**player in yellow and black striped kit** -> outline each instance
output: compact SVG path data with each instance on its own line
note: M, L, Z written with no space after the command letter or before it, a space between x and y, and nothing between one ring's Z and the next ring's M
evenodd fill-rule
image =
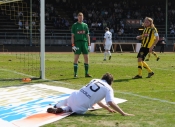
M146 56L150 51L151 53L154 46L155 45L156 45L159 39L159 37L156 27L154 26L153 19L149 17L146 17L143 24L144 28L142 35L137 36L136 39L138 40L142 40L141 47L137 56L138 60L138 75L137 75L132 79L137 79L142 78L142 68L144 67L146 70L147 68L148 74L147 78L149 78L154 75L154 73L147 64L144 60Z

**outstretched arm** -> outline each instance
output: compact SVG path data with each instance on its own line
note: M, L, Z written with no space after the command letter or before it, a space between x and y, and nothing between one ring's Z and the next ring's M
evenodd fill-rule
M114 103L114 102L111 101L107 103L113 108L113 109L121 114L121 115L126 116L135 116L133 114L129 114L124 112L119 106Z
M106 105L101 102L96 103L101 107L109 111L110 112L116 112L116 111L110 108Z

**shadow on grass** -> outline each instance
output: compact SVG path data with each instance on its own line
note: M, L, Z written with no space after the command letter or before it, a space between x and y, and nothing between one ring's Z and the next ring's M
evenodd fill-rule
M128 78L128 79L117 79L117 80L115 80L113 82L127 82L131 80L136 80L136 79ZM138 80L138 79L137 79Z
M127 82L131 80L138 80L149 79L151 78L146 78L148 77L144 78L134 79L131 78L125 79L119 79L112 81L115 82Z
M48 79L44 80L37 80L40 82L46 82L55 81L59 81L57 82L62 81L73 80L77 80L84 79L86 77L75 77L77 78L71 77L73 78L69 78L55 79L50 79L46 80ZM87 78L87 79L91 80L93 78Z
M96 116L94 117L99 116L103 117L104 116L105 117L109 115L105 114L90 114L92 113L79 114L74 113L72 114L71 115L71 116L75 117L84 116L82 117L87 117ZM91 112L93 112L92 110Z

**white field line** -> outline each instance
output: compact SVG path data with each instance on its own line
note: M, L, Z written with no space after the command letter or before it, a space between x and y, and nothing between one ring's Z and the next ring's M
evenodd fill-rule
M12 72L16 74L22 75L30 77L36 77L34 76L29 75L22 73L18 72L6 69L0 69L0 70L8 72Z
M134 96L147 99L157 101L159 101L164 103L175 104L175 102L171 102L169 101L156 98L152 98L147 96L144 96L136 94L129 92L125 92L115 91L115 92L128 95ZM5 69L0 69L1 70L2 70L15 73L17 74L26 75L24 76L35 77L33 76L22 73L20 73L18 72ZM55 81L47 79L45 79L45 80L57 83L65 84L69 85L73 85L72 84L59 81ZM168 70L168 69L166 70L171 71L173 70Z
M136 94L129 92L123 92L115 91L115 92L128 95L134 96L147 99L151 100L158 101L171 104L175 104L175 102L171 102L169 101L156 98L152 98L147 96L144 96Z
M175 70L171 69L167 69L159 68L154 68L156 69L166 71L175 71Z

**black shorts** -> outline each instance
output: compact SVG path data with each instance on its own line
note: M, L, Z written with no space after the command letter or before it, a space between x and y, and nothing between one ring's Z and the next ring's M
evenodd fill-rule
M146 56L149 52L149 48L141 47L137 56L137 58L142 58L143 62Z

